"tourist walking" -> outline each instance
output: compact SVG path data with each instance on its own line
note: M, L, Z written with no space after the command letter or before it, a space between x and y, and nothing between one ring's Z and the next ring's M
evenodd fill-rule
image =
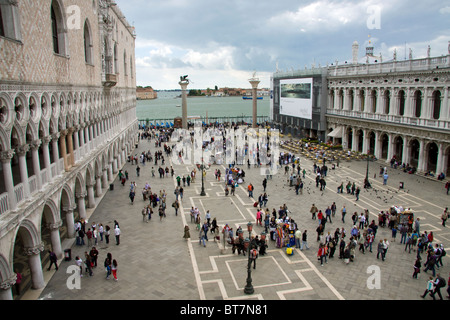
M318 212L318 208L314 205L316 204L312 204L312 206L310 210L311 216L314 221L316 218L316 213Z
M112 255L111 253L107 253L107 257L105 258L104 265L106 272L106 279L109 280L109 276L111 275L112 269Z
M418 279L418 274L420 273L421 263L421 259L422 258L418 257L417 258L414 265L414 271L412 276L414 279Z
M120 236L121 232L119 227L117 224L114 230L116 241L116 245L119 245L120 243Z
M347 212L347 210L345 206L345 204L341 210L342 218L342 222L345 223L345 216Z
M305 231L302 234L302 241L301 245L300 250L303 250L303 247L306 247L307 250L309 250L309 247L307 241L307 230L303 230Z
M118 265L116 259L113 259L111 267L111 271L115 281L118 281L117 274L117 269Z
M428 293L430 293L430 297L431 296L434 290L434 282L433 277L429 277L429 280L427 281L426 288L424 292L421 296L423 298L425 298Z
M56 254L52 251L49 250L50 260L50 264L47 270L49 271L51 269L52 265L55 265L55 270L58 270L57 258Z
M106 244L109 244L110 230L110 228L107 224L105 227L105 240Z
M447 220L449 215L448 208L449 207L446 207L441 217L442 222L442 226L446 227L445 224Z
M443 300L442 294L441 294L440 290L446 286L446 282L444 278L441 277L439 273L438 273L434 281L434 289L431 295L434 301L436 298L435 299L436 292L441 300Z

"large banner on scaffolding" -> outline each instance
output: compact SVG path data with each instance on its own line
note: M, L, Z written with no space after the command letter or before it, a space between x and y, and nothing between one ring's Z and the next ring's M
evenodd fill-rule
M302 78L300 79L292 79L280 80L280 114L283 115L312 120L312 98L313 78Z

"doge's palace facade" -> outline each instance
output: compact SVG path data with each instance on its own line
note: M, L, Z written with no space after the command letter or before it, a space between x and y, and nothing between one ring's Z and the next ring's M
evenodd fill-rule
M437 174L442 172L448 177L450 173L450 110L449 96L450 76L450 44L448 54L437 57L431 57L429 51L427 58L413 59L411 53L409 59L397 61L396 53L391 61L372 63L355 63L331 67L327 69L328 89L327 117L328 137L336 143L342 143L344 148L375 156L388 162L394 157L399 161L417 169L418 172L433 172Z
M94 208L133 148L137 139L135 59L135 32L113 0L5 0L0 3L0 193L0 299L14 299L15 271L22 273L24 286L38 289L44 287L43 267L48 259L48 250L54 251L61 260L65 248L75 236L74 223L79 219L86 218L86 208Z

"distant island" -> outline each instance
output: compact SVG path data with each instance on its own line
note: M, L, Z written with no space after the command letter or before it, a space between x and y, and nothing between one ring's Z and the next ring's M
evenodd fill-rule
M157 99L157 92L150 86L145 87L139 86L137 86L136 89L136 99L139 100L148 100Z
M213 89L209 88L205 89L189 89L187 93L188 97L222 97L237 96L241 96L245 98L251 99L252 93L252 89L234 88L218 88L217 86ZM180 92L180 98L181 96L181 90L176 89L172 90L155 90L150 86L143 87L138 85L136 88L137 100L150 100L158 98L157 91L167 92L166 91ZM257 95L260 100L262 96L269 96L271 91L267 88L262 88L258 90Z

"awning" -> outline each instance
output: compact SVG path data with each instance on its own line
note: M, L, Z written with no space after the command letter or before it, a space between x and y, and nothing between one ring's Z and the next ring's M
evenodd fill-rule
M340 126L338 127L333 129L333 131L327 135L328 137L337 138L342 138L343 128L344 127Z

